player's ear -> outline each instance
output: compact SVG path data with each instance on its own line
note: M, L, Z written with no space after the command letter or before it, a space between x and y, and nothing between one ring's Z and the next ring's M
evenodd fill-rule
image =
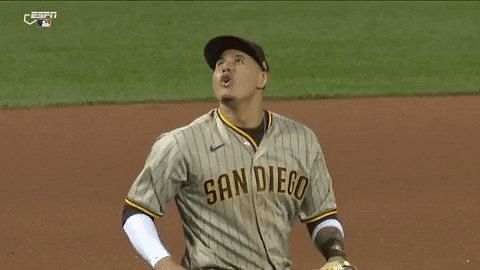
M269 76L268 72L264 71L261 71L258 77L257 88L260 89L265 89L265 88L267 85L269 80Z

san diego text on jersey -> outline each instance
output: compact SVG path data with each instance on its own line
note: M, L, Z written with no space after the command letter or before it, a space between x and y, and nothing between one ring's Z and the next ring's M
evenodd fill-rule
M204 187L207 203L212 204L236 197L242 194L246 194L253 189L258 193L265 192L273 192L281 194L287 194L301 201L308 185L309 179L293 170L289 170L283 167L269 166L266 168L262 166L255 166L253 169L255 181L251 182L251 179L248 179L245 172L245 168L235 169L228 173L221 174L217 179L209 179L204 182Z

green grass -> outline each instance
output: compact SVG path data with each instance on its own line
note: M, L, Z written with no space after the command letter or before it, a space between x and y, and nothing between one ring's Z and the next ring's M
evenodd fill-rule
M34 2L0 2L0 107L20 107L77 104L209 99L212 95L210 80L211 72L203 59L203 47L208 39L219 34L233 34L251 38L264 46L271 68L271 83L266 92L269 98L353 97L362 96L473 94L480 94L480 2L198 2ZM53 10L59 13L51 28L43 29L23 23L23 14L36 10Z

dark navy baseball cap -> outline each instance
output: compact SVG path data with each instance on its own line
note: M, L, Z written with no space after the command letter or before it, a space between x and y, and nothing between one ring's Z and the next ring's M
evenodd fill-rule
M218 36L210 40L206 45L204 49L204 56L210 68L213 70L215 69L216 63L219 58L224 51L230 49L235 49L243 52L247 54L253 58L259 65L263 71L269 71L269 67L267 62L265 56L263 48L259 45L253 42L239 37L226 35L221 35L223 36Z

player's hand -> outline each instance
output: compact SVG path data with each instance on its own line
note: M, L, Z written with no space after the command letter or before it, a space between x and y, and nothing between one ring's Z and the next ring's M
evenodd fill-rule
M182 267L182 266L175 263L171 258L172 257L166 257L162 259L155 264L154 270L186 270L186 268Z
M357 268L352 265L342 257L332 257L326 264L319 269L320 270L357 270Z

